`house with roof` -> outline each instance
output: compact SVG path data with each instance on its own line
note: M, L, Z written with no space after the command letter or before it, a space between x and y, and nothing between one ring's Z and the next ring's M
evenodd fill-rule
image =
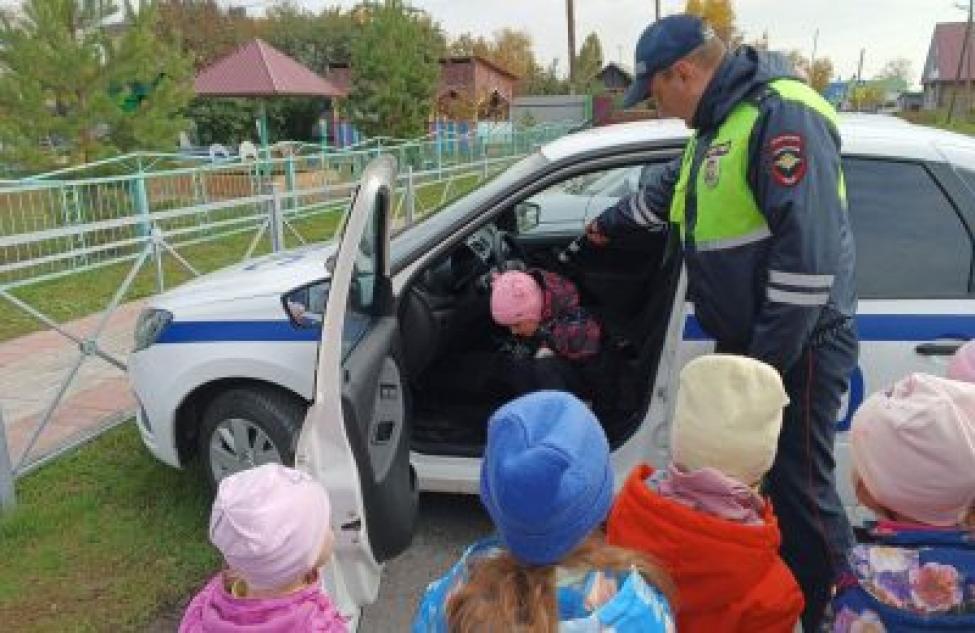
M625 92L632 83L633 79L632 72L624 66L615 62L609 62L596 74L596 79L602 83L606 91L613 92Z
M947 108L952 94L967 90L968 83L975 78L975 53L970 45L963 60L962 51L965 38L966 22L954 22L952 23L939 23L935 26L922 74L923 98L924 109L929 110ZM973 36L971 44L975 44L975 36Z
M491 121L508 120L511 104L519 77L485 58L475 55L446 57L440 60L440 73L436 97L436 116L454 120ZM324 76L347 94L351 88L351 72L348 64L334 64Z

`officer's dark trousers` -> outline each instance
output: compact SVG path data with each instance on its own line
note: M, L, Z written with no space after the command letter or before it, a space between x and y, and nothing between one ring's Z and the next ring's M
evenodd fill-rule
M785 411L776 459L766 481L782 534L781 555L798 580L807 602L802 619L804 632L817 631L830 595L831 585L839 573L848 569L847 552L855 541L835 485L833 448L836 422L842 395L848 387L848 380L857 363L858 342L852 326L846 326L814 337L804 350L798 363L783 376L790 403Z

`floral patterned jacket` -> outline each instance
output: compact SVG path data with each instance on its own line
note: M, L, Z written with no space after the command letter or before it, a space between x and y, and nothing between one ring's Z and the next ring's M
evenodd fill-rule
M833 633L869 633L931 631L975 631L975 533L953 529L931 528L887 522L874 524L871 532L878 542L855 546L850 555L856 583L838 594L833 603L834 620L832 626Z

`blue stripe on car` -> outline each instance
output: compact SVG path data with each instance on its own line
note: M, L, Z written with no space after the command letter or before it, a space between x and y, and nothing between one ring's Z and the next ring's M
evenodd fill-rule
M218 342L279 342L318 341L321 335L321 327L298 328L288 320L263 320L259 321L174 321L169 324L156 342L162 344Z

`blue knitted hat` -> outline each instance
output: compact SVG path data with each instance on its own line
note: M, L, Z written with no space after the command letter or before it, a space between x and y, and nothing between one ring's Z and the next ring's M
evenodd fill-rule
M593 414L581 401L566 392L540 391L517 399L500 408L490 419L480 481L480 496L492 519L503 543L518 559L527 564L544 565L556 563L578 546L608 515L613 495L613 474L610 463L608 442L601 426Z

